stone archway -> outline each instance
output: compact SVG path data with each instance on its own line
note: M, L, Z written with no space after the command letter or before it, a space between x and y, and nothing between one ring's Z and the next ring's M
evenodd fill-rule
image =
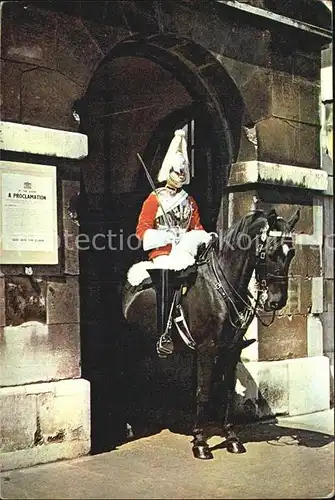
M109 232L115 237L112 248L94 248L81 253L80 270L82 307L81 320L83 376L92 382L92 451L102 451L123 438L124 424L122 409L122 392L127 390L123 376L125 362L121 346L125 328L121 315L118 291L126 270L132 262L144 258L141 250L135 251L129 239L135 230L137 217L142 201L151 188L143 178L136 156L137 151L142 154L154 179L159 165L154 155L158 145L171 138L173 130L193 120L195 124L195 175L189 190L197 197L207 229L214 229L220 206L223 190L227 183L230 165L237 157L244 106L238 90L222 66L210 53L190 40L167 35L156 35L141 39L130 39L116 45L94 73L85 97L82 101L81 128L89 137L89 155L82 163L84 204L82 230L93 240L97 234L105 235ZM190 375L189 361L184 373ZM187 376L183 383L189 383Z
M93 128L109 127L119 143L119 148L124 157L117 159L127 165L127 177L134 179L132 169L138 170L134 148L126 142L131 137L132 142L136 141L137 150L143 151L143 145L149 141L155 126L169 114L192 104L194 109L201 109L202 118L208 117L212 135L212 142L217 144L221 175L226 184L231 163L235 161L238 154L244 105L241 95L234 82L222 65L210 52L191 40L172 35L160 34L138 39L134 38L118 43L102 61L92 77L83 102L89 122L86 126L90 140L90 154L88 162L92 166L92 147L109 154L102 142L98 144L94 143L92 132ZM125 122L128 126L127 134L123 134L118 125ZM130 122L136 112L136 125L132 129ZM121 187L121 191L134 188L132 184ZM160 112L156 111L157 106L163 107ZM100 140L107 139L100 135ZM143 90L146 94L143 100ZM147 127L144 131L143 124Z

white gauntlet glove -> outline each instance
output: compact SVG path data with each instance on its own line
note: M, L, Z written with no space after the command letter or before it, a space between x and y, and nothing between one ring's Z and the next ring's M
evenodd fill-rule
M172 227L167 230L166 230L169 236L167 237L171 238L171 239L170 243L174 244L178 244L180 240L181 235L180 230L178 227Z

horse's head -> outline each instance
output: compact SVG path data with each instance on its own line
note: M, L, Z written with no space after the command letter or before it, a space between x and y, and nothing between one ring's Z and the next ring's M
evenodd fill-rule
M259 247L259 251L256 269L256 277L259 284L268 293L263 306L265 311L273 311L281 309L286 305L288 290L288 273L290 264L295 254L293 243L292 231L300 216L299 208L294 215L287 221L278 215L274 209L266 215L267 221Z

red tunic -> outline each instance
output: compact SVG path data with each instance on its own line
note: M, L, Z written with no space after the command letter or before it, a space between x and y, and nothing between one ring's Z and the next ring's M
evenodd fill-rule
M142 241L144 234L147 229L156 229L156 216L159 205L156 194L152 192L144 202L140 213L136 230L136 236ZM192 213L190 223L188 227L188 231L193 230L202 230L204 229L201 223L199 211L198 207L193 197L189 195L189 199L192 207ZM169 255L173 246L169 244L162 247L152 249L149 253L149 259L153 259L158 256L165 255Z

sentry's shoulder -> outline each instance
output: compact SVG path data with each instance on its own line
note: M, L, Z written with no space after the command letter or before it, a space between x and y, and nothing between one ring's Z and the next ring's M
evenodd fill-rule
M158 193L156 192L158 191L157 189L155 193L155 191L153 191L149 194L145 200L145 203L148 204L156 204L158 203L157 196Z

